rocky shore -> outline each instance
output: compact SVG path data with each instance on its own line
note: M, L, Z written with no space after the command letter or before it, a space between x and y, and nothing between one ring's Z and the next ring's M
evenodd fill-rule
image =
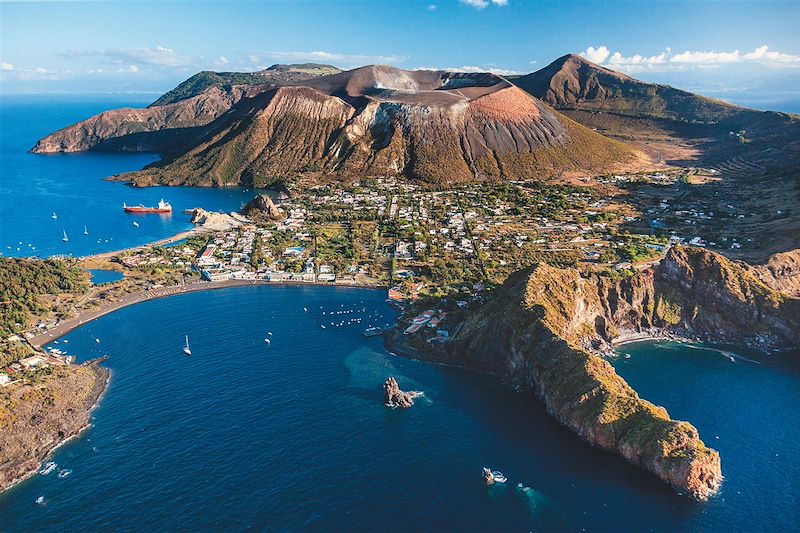
M542 264L512 275L482 308L468 317L456 339L441 348L414 354L420 359L469 368L494 376L519 390L529 390L542 400L550 414L588 443L618 453L627 460L651 472L681 493L705 501L718 490L723 479L719 453L705 446L696 428L688 422L672 420L666 410L641 398L600 355L622 343L655 338L690 339L737 344L767 351L797 347L800 342L800 301L770 288L744 267L706 250L680 247L671 249L661 263L630 278L614 280L594 275L583 277L576 271L559 269ZM393 351L408 354L400 332L387 334L387 344Z
M51 374L42 376L31 384L13 384L4 389L8 399L0 406L0 492L35 474L44 460L60 445L79 434L88 427L90 412L100 399L108 384L110 371L100 365L102 358L79 365L69 365L61 367L51 367Z

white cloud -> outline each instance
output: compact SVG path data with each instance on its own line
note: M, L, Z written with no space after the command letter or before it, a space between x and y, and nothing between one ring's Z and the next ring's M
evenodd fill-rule
M637 54L630 56L624 56L619 52L614 52L608 59L608 64L613 66L626 65L656 65L665 63L670 53L670 49L668 49L660 54L651 56L644 56Z
M693 51L686 51L675 55L670 58L670 62L675 63L706 64L732 63L741 61L740 52L736 50L732 52L719 52L709 51L705 52Z
M12 71L15 69L14 68L13 64L6 62L0 62L0 70L5 71Z
M193 58L176 53L173 49L161 46L153 47L141 47L117 49L97 49L71 50L61 53L62 56L69 58L96 57L105 62L114 64L131 63L164 67L186 67L193 66L196 62Z
M504 6L508 5L508 0L460 0L460 2L468 6L476 8L481 10L487 7L491 4L497 6Z
M742 64L758 64L764 66L776 68L781 67L795 67L800 68L800 55L792 54L770 50L766 44L749 52L743 53L738 50L728 51L685 51L673 54L671 49L667 48L659 54L647 56L639 54L625 56L619 51L612 52L605 46L589 47L579 54L592 62L605 65L616 70L631 73L646 71L661 72L692 69L712 69L727 65Z
M601 64L609 57L610 53L609 49L605 46L601 46L597 48L590 46L585 50L579 53L579 55L594 63Z
M300 62L304 61L332 63L351 65L382 64L396 64L405 62L408 59L404 56L388 55L372 55L346 54L323 51L266 51L264 52L257 52L249 57L259 59L266 58L283 62Z
M517 71L508 69L498 68L484 68L477 66L466 65L459 67L418 67L413 70L426 70L443 71L454 72L477 73L481 73L486 72L501 76L517 75L522 73Z
M224 56L220 56L218 60L218 63L225 65L229 64L229 60Z

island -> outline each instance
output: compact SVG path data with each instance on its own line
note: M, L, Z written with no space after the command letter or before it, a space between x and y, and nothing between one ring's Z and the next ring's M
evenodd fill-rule
M37 153L95 150L160 152L163 160L141 170L112 178L136 186L165 185L270 187L237 213L215 213L199 207L190 213L197 227L171 246L157 243L81 259L19 260L3 281L4 366L42 355L40 348L73 328L124 305L190 291L265 283L335 284L379 288L401 313L396 326L382 334L393 353L473 369L540 399L550 414L587 443L612 451L695 500L708 500L722 484L723 458L704 443L695 427L642 398L615 372L608 360L615 346L636 339L663 338L740 345L767 352L796 349L800 343L800 217L797 205L800 121L795 115L749 110L665 86L647 84L569 54L530 75L507 78L491 74L413 71L375 65L343 72L322 66L273 68L252 74L200 73L143 110L110 111L46 136L32 150ZM46 445L31 447L13 463L0 463L4 480L21 478L54 444L80 430L108 375L95 363L84 365L49 365L0 390L8 397L37 403L40 389L74 390L77 404L53 403L74 414L69 426L39 432L36 418L20 419L17 440L36 434ZM123 272L123 280L91 288L79 278L91 267ZM408 408L414 400L390 377L384 384L385 404ZM31 284L16 282L38 270L55 275ZM13 380L16 372L1 371L0 379Z

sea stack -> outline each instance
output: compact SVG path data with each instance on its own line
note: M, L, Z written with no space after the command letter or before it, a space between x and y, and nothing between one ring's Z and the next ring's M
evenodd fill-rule
M385 392L385 403L388 407L397 408L395 407L407 408L411 407L413 403L414 394L401 391L397 382L394 377L389 377L385 382L384 386Z

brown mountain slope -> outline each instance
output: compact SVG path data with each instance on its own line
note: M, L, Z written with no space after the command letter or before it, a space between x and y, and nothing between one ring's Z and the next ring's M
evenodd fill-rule
M541 70L513 79L515 84L579 122L612 137L639 142L639 146L665 149L665 160L678 156L671 150L677 142L687 148L681 155L705 164L714 164L736 156L783 166L796 160L800 149L800 120L795 116L783 113L752 110L664 85L643 82L593 63L577 55L569 54L558 59ZM770 154L769 149L779 147L792 153ZM746 131L743 140L730 133Z
M255 90L253 86L274 85L299 82L318 76L339 72L337 68L329 65L309 64L294 65L275 65L264 70L250 73L232 72L201 72L191 77L144 109L119 109L105 112L53 133L39 140L31 151L36 153L75 152L91 150L113 151L174 153L192 140L193 128L206 125L226 111L246 93Z
M539 71L514 79L515 84L554 107L609 111L636 116L647 116L685 120L691 122L708 122L715 123L747 110L722 101L704 97L669 86L643 82L593 63L575 54L569 54L558 59Z
M189 129L207 124L229 109L246 92L244 87L236 86L226 88L212 87L196 96L167 105L140 109L126 108L104 112L53 133L39 140L31 152L38 153L77 152L91 150L135 152L155 152L168 151L181 145L191 133Z
M297 173L318 173L337 176L402 174L432 184L494 179L526 179L547 177L567 171L580 173L604 171L635 163L641 155L624 144L609 140L567 119L502 78L489 74L470 74L435 71L408 71L386 66L372 66L272 89L244 97L227 113L203 128L194 144L180 157L122 177L142 186L156 183L219 186L242 184L262 186Z

